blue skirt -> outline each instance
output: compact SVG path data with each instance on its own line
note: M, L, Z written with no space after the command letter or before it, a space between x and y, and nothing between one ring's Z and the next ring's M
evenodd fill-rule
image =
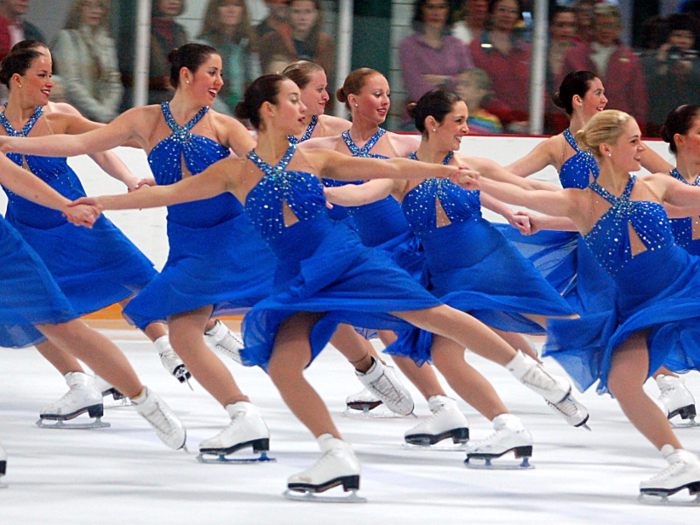
M13 225L26 241L40 256L77 313L82 315L96 311L133 296L157 274L152 263L112 222L101 216L91 228L76 226L68 222L45 229L30 226L15 220Z
M326 314L313 327L310 338L312 361L329 342L339 322L363 328L405 330L412 325L388 313L431 308L442 304L405 271L397 267L384 252L362 245L358 237L344 223L334 223L321 243L311 255L299 261L281 261L277 269L273 294L258 304L246 314L243 324L245 347L242 356L246 364L267 368L278 330L284 321L299 312L317 312ZM300 222L286 229L287 242L292 246L303 242L305 233Z
M30 346L46 339L33 325L64 323L78 317L68 301L52 277L43 261L6 220L0 216L0 346L18 348Z
M211 305L215 307L212 315L218 315L242 313L270 294L275 265L275 258L254 229L245 213L208 228L193 228L169 221L167 226L170 248L168 260L162 271L124 309L124 316L141 329L155 321L167 322L168 316Z

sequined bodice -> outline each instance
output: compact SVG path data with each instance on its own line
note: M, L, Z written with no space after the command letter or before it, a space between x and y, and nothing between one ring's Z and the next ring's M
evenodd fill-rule
M261 159L253 149L247 156L263 173L263 177L249 193L246 199L245 208L253 224L265 241L280 259L300 259L314 249L322 241L325 231L331 227L331 220L325 212L326 200L323 193L323 186L315 175L301 171L285 171L287 166L291 160L296 150L296 145L290 144L289 148L277 165L272 166ZM285 206L289 209L298 221L290 225L285 225Z
M421 238L427 234L438 229L437 206L441 206L450 222L457 223L481 219L480 192L466 190L445 179L429 178L410 190L403 199L401 206L406 217L413 231ZM454 155L450 153L443 159L443 164L448 164ZM410 158L417 159L415 152Z
M204 107L184 126L178 125L170 110L168 102L164 102L161 107L166 122L172 131L170 135L157 144L148 155L148 160L156 182L160 185L174 184L183 178L183 159L188 172L192 175L197 175L216 162L229 156L230 152L227 148L211 139L191 132L191 129L208 113L209 107ZM244 211L242 206L233 194L227 193L213 198L169 207L168 220L195 227L208 227L237 216Z
M675 244L669 221L662 205L656 202L644 201L631 201L630 197L636 178L632 174L621 196L616 197L595 182L590 185L591 189L609 202L611 206L584 237L587 246L591 249L597 260L617 281L640 278L629 273L634 260L652 252L660 253L663 249ZM646 249L634 256L629 232L633 230Z
M318 123L318 116L314 115L311 118L310 122L302 136L298 139L293 135L288 135L288 141L292 144L297 144L305 141L310 139Z
M599 168L591 151L582 151L567 127L563 134L568 143L577 153L564 162L560 169L559 176L561 183L564 188L569 188L584 189L590 185L591 173L596 177L599 172Z
M7 157L19 166L24 166L24 162L30 171L45 182L62 195L73 200L85 195L84 190L74 171L69 167L65 157L46 157L31 155L24 155L17 153L8 153ZM61 212L38 205L6 189L5 190L8 196L8 203L7 218L12 222L17 221L37 227L46 228L66 223ZM9 136L27 137L42 114L42 107L37 107L33 114L21 130L15 130L6 117L4 113L0 113L0 122Z
M700 255L700 239L694 239L693 225L698 217L685 217L670 219L671 226L676 243L694 255ZM670 175L680 181L686 184L690 184L675 168L670 171ZM691 185L695 186L700 186L700 175L698 175Z
M371 247L377 246L408 232L410 228L398 202L394 197L389 196L378 201L363 206L346 208L353 221L363 243ZM362 148L358 147L351 138L349 131L343 132L341 136L352 155L356 157L366 157L386 159L386 156L371 153L372 149L381 137L387 132L381 127L367 142ZM324 179L324 185L334 187L349 184L362 184L362 181L346 182Z

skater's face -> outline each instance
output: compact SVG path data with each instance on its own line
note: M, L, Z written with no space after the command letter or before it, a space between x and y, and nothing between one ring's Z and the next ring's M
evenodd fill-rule
M466 103L463 101L458 101L453 106L452 110L444 117L443 121L432 128L428 126L430 138L435 139L436 147L442 150L459 150L462 138L470 132L467 124L468 110ZM436 128L436 132L431 131Z
M305 130L306 126L305 121L306 107L301 99L301 93L297 85L292 81L287 79L281 82L276 104L272 105L268 108L268 114L271 122L276 129L283 132L288 135L299 135Z
M604 110L608 101L605 95L605 89L600 79L596 77L591 81L587 90L582 100L580 100L583 121L586 122L592 118L596 114Z
M605 144L601 145L601 151L603 154L603 158L608 158L616 172L627 174L631 172L635 172L641 170L641 154L646 148L641 140L641 132L637 123L634 119L630 118L627 123L623 126L622 133L614 144Z
M49 97L54 84L51 78L52 72L52 65L51 58L43 55L33 60L29 69L22 75L16 75L18 82L12 87L18 89L25 98L23 99L29 104L35 106L43 106L48 103Z
M217 95L224 83L221 76L222 66L222 61L220 55L216 54L211 54L199 67L194 73L185 67L181 73L180 87L184 86L189 89L191 96L202 106L209 106L213 104Z
M348 98L352 109L353 117L358 116L363 118L378 125L384 122L388 114L391 102L390 99L390 90L388 82L384 76L380 74L374 74L365 78L364 84L357 95L351 95Z
M325 108L329 98L327 90L327 78L324 70L318 70L310 74L308 83L301 91L301 97L302 101L307 108L310 115L321 115L325 112Z

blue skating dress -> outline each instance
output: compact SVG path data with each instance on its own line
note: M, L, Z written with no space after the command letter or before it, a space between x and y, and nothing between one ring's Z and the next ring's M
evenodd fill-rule
M288 142L295 145L310 139L318 123L318 116L314 115L311 118L310 122L302 136L298 139L293 135L288 135Z
M168 259L162 271L124 310L124 315L138 326L143 327L154 321L167 321L167 316L214 304L214 315L229 313L241 313L269 294L274 270L274 257L252 226L241 204L234 195L227 193L213 198L168 207L167 228L170 250ZM229 156L229 150L211 139L190 132L210 108L204 107L183 127L175 122L167 102L162 104L163 115L173 133L155 146L147 157L157 183L161 185L173 184L181 180L183 175L183 160L189 173L195 176L217 161Z
M579 314L601 312L614 308L614 282L596 261L580 234L573 232L543 231L531 236L523 236L514 228L507 227L501 230L527 258L531 260L547 279L567 300ZM569 145L577 152L562 165L559 176L563 188L585 189L589 185L591 172L597 175L598 167L591 152L581 150L569 130L567 128L563 134Z
M378 201L361 206L345 208L350 216L363 244L383 251L389 255L395 263L417 279L421 279L425 264L425 255L419 241L409 226L398 202L392 195ZM353 157L389 158L381 155L372 154L371 150L387 131L380 128L376 134L372 136L362 148L358 147L351 138L349 131L342 132L342 137ZM327 186L341 186L347 184L362 184L362 181L351 183L326 179L322 182Z
M480 191L466 191L448 180L429 178L406 193L401 205L411 227L418 237L425 251L429 278L428 290L446 304L468 313L488 325L501 330L534 334L545 334L541 326L520 314L524 313L551 316L567 316L575 313L564 299L500 232L481 216ZM432 335L416 328L399 335L399 339L387 348L388 353L412 358L419 366L429 360ZM438 207L449 221L447 225L439 226ZM442 163L448 165L454 154L449 153Z
M554 357L570 374L580 390L584 391L599 379L598 393L606 392L612 354L633 332L649 329L648 344L650 365L648 375L652 375L662 364L679 373L700 368L700 258L691 255L676 244L665 210L661 204L647 201L631 201L630 196L636 179L632 174L621 197L615 197L595 182L589 187L610 203L610 208L584 237L586 244L617 285L616 310L588 315L576 320L550 320L548 324L548 341L545 347L545 354ZM630 231L634 231L646 249L636 255L632 254Z
M124 234L102 215L91 228L73 225L58 211L34 203L6 190L9 199L6 218L43 260L57 283L79 316L93 312L134 295L157 274L152 264ZM74 171L69 167L65 158L32 156L10 153L8 157L19 166L24 166L58 192L69 199L74 200L87 195ZM0 121L9 136L28 136L42 114L42 108L38 107L22 130L16 131L1 112Z
M18 348L32 345L45 340L44 336L34 328L33 324L50 324L67 322L78 316L56 283L43 261L10 224L0 214L0 346Z
M277 165L273 167L263 161L252 151L247 156L265 175L248 194L245 207L252 221L278 259L272 295L255 306L246 316L243 323L245 349L242 353L245 363L267 368L279 326L286 319L298 312L327 312L314 326L310 339L313 360L330 339L338 323L345 323L355 326L380 329L406 329L412 326L386 312L424 309L442 304L403 270L397 267L383 252L364 246L355 233L342 222L333 221L326 212L322 183L313 174L300 171L284 171L296 150L291 146ZM288 206L299 221L289 226L284 225L283 206Z
M686 218L669 219L674 237L677 244L693 255L700 255L700 238L693 238L693 223L698 217L684 217ZM686 184L689 184L682 175L675 168L670 171L671 176ZM692 184L695 186L700 186L700 175L698 175Z

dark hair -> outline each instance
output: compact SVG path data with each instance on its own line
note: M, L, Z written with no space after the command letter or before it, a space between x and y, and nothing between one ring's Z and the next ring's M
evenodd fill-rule
M597 77L594 73L584 70L569 72L563 80L558 91L553 94L552 99L553 103L558 107L562 108L570 117L573 113L573 106L572 102L573 96L577 95L583 98L590 87L591 82Z
M665 122L660 131L662 139L669 144L669 149L674 154L678 153L674 138L675 134L679 134L683 135L687 133L693 125L693 121L700 116L700 105L682 105L671 111L667 117Z
M189 69L194 75L201 65L206 61L208 57L214 54L219 54L217 50L209 45L193 43L188 43L176 49L174 49L168 54L167 58L171 65L170 74L170 82L173 87L177 88L179 84L180 70L184 67Z
M489 15L493 15L494 12L497 4L503 0L489 0L488 11ZM522 19L523 17L522 12L523 14L523 1L521 0L515 0L518 5L519 12L519 18Z
M555 7L552 11L549 18L549 22L550 26L554 23L555 19L561 14L571 14L576 15L576 11L571 7Z
M304 60L300 60L290 64L283 70L282 74L292 80L300 89L304 89L308 84L310 80L310 76L317 71L324 71L323 67L313 62Z
M0 82L9 88L10 88L10 80L14 74L24 75L31 66L35 59L46 56L41 53L32 49L24 49L11 53L2 61L2 65L0 71Z
M348 96L352 94L358 95L364 85L367 78L376 74L381 75L381 73L373 69L364 67L352 71L345 80L343 86L336 91L336 97L339 102L344 103L349 111L351 110L348 100Z
M152 17L162 17L163 15L159 5L159 0L152 0ZM178 16L182 15L186 8L186 4L185 0L182 0L181 10L174 16Z
M413 29L418 32L423 32L423 28L425 21L423 13L423 9L428 0L418 0L414 6L414 14L412 24ZM443 0L448 6L448 13L445 22L444 34L450 34L450 28L452 25L455 16L453 4L450 0Z
M276 74L269 74L256 78L245 91L243 99L236 105L235 112L235 116L242 120L249 120L255 129L259 129L261 122L259 111L264 102L268 102L274 105L277 104L277 99L280 89L280 85L283 81L288 80L284 75Z
M18 42L11 48L10 53L22 50L29 49L35 49L39 47L43 47L49 49L49 46L42 42L37 40L23 40Z
M407 106L408 115L413 119L416 127L421 134L425 134L426 130L425 125L425 120L428 116L432 116L440 125L444 120L445 116L452 111L455 104L463 99L453 92L441 88L432 90L422 96L417 103L412 103Z

